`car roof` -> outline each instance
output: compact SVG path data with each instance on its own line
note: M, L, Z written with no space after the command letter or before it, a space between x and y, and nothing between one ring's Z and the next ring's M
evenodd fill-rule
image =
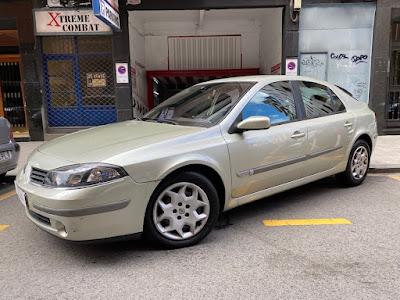
M200 84L211 83L237 82L264 82L285 81L289 80L292 81L300 81L298 80L310 81L323 84L326 85L330 85L328 82L309 77L303 76L276 75L251 75L249 76L242 76L223 78L200 83Z

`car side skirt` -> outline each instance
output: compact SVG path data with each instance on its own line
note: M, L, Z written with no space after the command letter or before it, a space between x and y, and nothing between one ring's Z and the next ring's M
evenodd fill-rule
M310 183L329 176L345 171L346 166L345 164L341 164L332 169L293 181L286 183L264 190L237 198L232 199L231 201L235 201L237 203L231 203L228 209L238 206L246 204L269 196L294 188Z

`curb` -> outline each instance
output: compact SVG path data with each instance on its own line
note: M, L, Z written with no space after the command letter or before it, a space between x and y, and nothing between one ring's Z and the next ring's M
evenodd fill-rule
M373 174L380 173L400 173L400 167L370 167L369 169L369 173L375 173Z

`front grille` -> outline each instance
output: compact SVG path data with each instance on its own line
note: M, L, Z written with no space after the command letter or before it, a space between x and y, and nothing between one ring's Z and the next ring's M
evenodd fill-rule
M47 171L41 170L36 168L32 168L31 174L30 177L30 181L34 183L41 184L41 185L44 184L45 176L46 178Z
M50 219L46 217L36 213L31 210L29 210L30 215L38 221L46 224L47 225L51 225L50 220Z

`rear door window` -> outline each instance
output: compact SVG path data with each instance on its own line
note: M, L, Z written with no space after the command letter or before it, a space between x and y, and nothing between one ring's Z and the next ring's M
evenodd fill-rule
M332 91L331 91L333 106L334 106L335 112L345 112L346 110L346 109L343 103L337 95Z
M326 116L335 112L334 104L330 95L330 91L326 86L318 84L313 82L303 81L297 81L305 108L306 116L309 120L309 118L314 118Z

